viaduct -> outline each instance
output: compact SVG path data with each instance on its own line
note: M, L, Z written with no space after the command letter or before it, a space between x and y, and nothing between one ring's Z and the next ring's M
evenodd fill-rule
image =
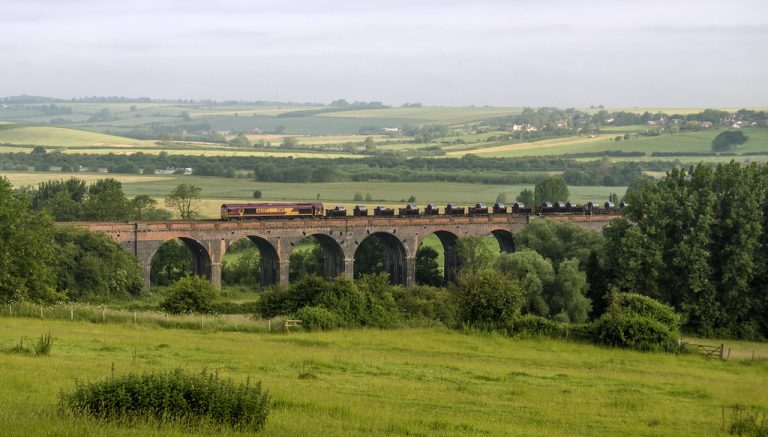
M540 218L533 216L507 214L503 215L471 216L366 217L274 219L242 222L230 222L211 220L113 223L89 222L76 225L89 230L103 233L120 243L123 248L137 257L142 267L145 286L149 290L152 258L158 249L169 240L180 239L193 255L195 273L208 278L217 287L221 287L222 259L230 245L241 238L250 238L260 251L260 269L262 285L266 286L274 284L287 285L289 276L289 261L292 250L302 239L312 236L319 241L324 261L324 275L328 278L344 275L351 278L354 274L355 252L366 238L378 236L383 243L385 268L392 282L409 285L415 283L415 254L422 240L433 233L439 238L444 248L446 279L450 279L460 264L456 250L457 238L468 235L494 235L502 252L514 252L514 234L532 221ZM554 220L572 222L584 227L600 230L618 215L563 215L549 217Z

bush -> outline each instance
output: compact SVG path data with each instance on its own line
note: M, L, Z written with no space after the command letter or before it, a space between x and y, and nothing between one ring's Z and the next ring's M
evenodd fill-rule
M362 275L355 284L361 294L364 298L364 308L361 315L361 324L365 326L372 326L382 328L387 328L396 326L399 322L399 313L392 292L392 287L388 281L388 275L385 273L370 275Z
M424 320L441 322L448 327L456 327L459 323L458 315L459 311L458 306L453 294L446 290L441 288L426 286L414 286L409 288L397 287L393 287L392 292L395 303L402 316L407 320L415 321Z
M614 306L620 307L620 311L626 314L633 314L650 318L670 327L671 329L678 330L681 322L679 315L675 313L673 307L646 296L634 293L614 293L611 297L612 310L616 310Z
M366 297L358 288L354 282L342 277L337 277L332 282L327 282L328 286L317 296L316 304L325 308L333 312L338 316L342 326L349 327L362 326L364 321L366 308Z
M512 335L521 334L526 334L534 336L547 336L554 337L560 334L562 325L559 323L541 316L530 314L518 316L510 320L507 326L507 332ZM562 329L563 333L566 330Z
M653 319L634 314L607 313L594 323L593 331L595 341L607 345L642 350L671 349L678 339L678 334L662 323Z
M267 318L271 318L276 316L289 314L296 311L299 308L292 308L291 301L289 300L290 290L286 288L278 287L273 287L261 293L259 300L256 304L256 313L262 317Z
M161 304L161 308L172 314L187 313L204 313L213 311L213 301L217 295L217 290L209 281L204 278L197 276L188 276L180 279L170 287L170 291L165 300Z
M593 324L593 333L595 341L608 345L644 350L659 349L671 349L679 338L680 318L671 307L646 296L632 293L623 293L613 292L611 296L608 311Z
M460 274L457 291L462 320L474 324L493 326L505 325L519 314L524 301L524 293L518 281L510 280L490 269L466 272Z
M138 375L132 374L93 383L77 383L74 392L60 394L60 410L71 412L77 416L88 416L102 420L127 422L153 420L159 423L170 422L190 426L198 426L210 423L227 426L240 431L254 432L262 428L266 422L269 411L269 394L261 388L260 382L252 386L248 383L235 385L231 380L223 380L216 374L209 374L204 371L197 375L184 374L180 369L168 372Z
M323 307L315 306L305 307L298 310L294 315L295 318L302 321L301 324L302 328L307 331L316 331L329 330L337 328L342 324L338 316L334 313Z

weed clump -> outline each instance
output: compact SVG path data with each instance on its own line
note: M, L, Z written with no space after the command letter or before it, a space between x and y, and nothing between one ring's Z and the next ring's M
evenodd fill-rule
M729 433L733 435L744 436L760 436L758 437L768 436L768 414L754 410L749 410L738 406L733 408Z
M53 338L49 331L49 334L44 334L33 344L25 343L23 338L12 348L8 349L7 352L28 355L33 355L38 356L49 355L52 349L53 343Z
M131 374L92 383L77 383L74 392L60 394L60 412L70 412L77 416L87 416L101 420L129 423L148 420L160 423L171 423L193 428L205 425L226 426L239 431L253 432L262 428L266 422L269 411L269 393L262 389L260 381L253 385L248 382L237 385L230 380L220 378L217 373L187 374L177 369L173 371L141 375Z

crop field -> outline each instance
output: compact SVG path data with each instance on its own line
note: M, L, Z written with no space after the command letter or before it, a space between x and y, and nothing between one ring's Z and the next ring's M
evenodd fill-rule
M326 118L389 118L423 120L432 123L441 123L446 124L461 123L488 118L507 116L519 114L523 108L476 107L419 107L417 108L397 108L377 109L337 112L326 113L319 116Z
M23 144L50 146L108 146L115 147L138 146L155 146L155 141L145 141L122 137L91 132L82 130L43 126L20 126L10 129L0 129L0 143Z
M629 140L614 141L613 138L620 134L603 134L592 137L573 137L545 140L526 143L516 143L482 149L474 149L471 153L486 157L503 157L557 155L569 153L595 152L613 150L645 152L649 154L653 152L711 152L711 141L722 131L716 130L703 131L668 134L650 137L634 137ZM749 138L748 142L735 150L739 153L748 152L768 152L768 129L762 128L748 128L742 130ZM464 155L464 151L451 151L449 155ZM633 160L638 158L629 158Z
M188 435L189 431L177 427L141 425L133 428L57 415L58 393L73 389L76 380L93 381L116 375L181 368L192 373L206 369L237 381L261 381L272 397L272 411L262 435L300 436L308 434L349 436L406 435L716 435L721 433L722 408L738 405L768 409L765 383L768 361L708 360L700 356L634 352L547 339L512 339L497 335L467 334L443 329L363 330L289 334L204 332L129 325L8 318L0 318L0 366L5 384L0 385L0 427L13 435ZM51 356L36 357L6 352L23 339L30 341L49 331L54 338ZM209 434L234 435L214 430Z

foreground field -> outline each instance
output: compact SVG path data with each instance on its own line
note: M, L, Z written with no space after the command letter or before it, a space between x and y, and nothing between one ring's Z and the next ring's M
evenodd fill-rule
M659 353L640 353L551 340L519 340L493 335L465 334L444 330L361 330L308 334L205 333L156 328L8 318L0 318L0 347L6 351L23 338L30 340L50 331L55 337L51 356L38 358L8 353L0 354L4 385L0 385L0 428L10 435L182 435L185 430L162 428L115 428L110 425L59 417L55 413L59 391L72 389L75 379L94 380L117 374L180 368L195 372L206 368L240 381L250 378L262 381L272 394L274 407L263 435L661 435L711 435L721 433L721 407L739 404L768 409L768 397L765 392L766 361L714 361L691 355L681 356Z

